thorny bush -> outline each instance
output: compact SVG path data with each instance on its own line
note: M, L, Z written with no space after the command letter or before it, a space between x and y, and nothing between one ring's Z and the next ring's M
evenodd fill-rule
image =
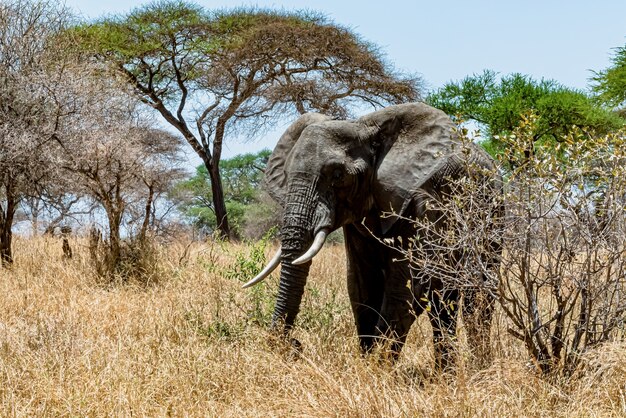
M414 279L437 277L443 280L446 286L490 292L498 300L500 308L508 320L508 333L523 343L537 370L548 377L569 376L579 367L585 352L609 340L623 338L626 305L626 132L620 131L601 136L577 129L550 147L535 143L536 117L530 114L525 116L519 128L509 135L500 138L506 145L499 170L504 178L503 194L496 193L480 176L469 175L452 181L452 191L442 199L431 199L429 208L440 215L435 219L415 219L416 236L403 250L397 242L392 244L414 267ZM486 249L499 239L502 244L502 254L498 261L499 268L490 268L485 258ZM505 206L504 216L494 216L493 206ZM479 167L469 167L469 172L481 174Z

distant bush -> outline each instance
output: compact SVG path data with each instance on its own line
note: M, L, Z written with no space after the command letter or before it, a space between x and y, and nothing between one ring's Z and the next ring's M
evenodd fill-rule
M256 203L249 206L244 215L241 230L242 238L250 240L258 240L264 237L272 229L276 230L281 221L282 209L266 192L260 192L256 199Z
M119 253L113 252L107 241L103 238L98 230L92 229L90 234L89 245L90 262L96 274L105 284L128 283L144 286L155 284L162 279L162 275L159 250L155 241L146 236L141 239L137 238L122 241L119 249Z

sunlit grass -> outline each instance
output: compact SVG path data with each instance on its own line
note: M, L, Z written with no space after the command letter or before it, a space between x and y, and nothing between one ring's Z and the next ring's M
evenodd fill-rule
M270 316L277 279L273 276L257 290L240 289L244 277L236 278L236 254L250 252L246 245L222 244L174 244L160 250L160 277L156 284L104 284L92 274L82 241L73 241L75 258L63 261L60 240L42 239L16 241L14 268L0 270L0 416L145 416L286 417L297 416L320 417L516 416L626 416L626 342L616 342L588 355L587 368L571 382L551 383L539 377L531 366L521 344L507 335L505 318L498 314L494 326L494 363L488 370L475 370L461 347L461 359L456 376L432 376L433 357L428 320L419 317L399 362L394 365L359 355L345 284L345 260L341 246L327 246L313 263L296 334L305 347L299 359L269 338L264 325Z

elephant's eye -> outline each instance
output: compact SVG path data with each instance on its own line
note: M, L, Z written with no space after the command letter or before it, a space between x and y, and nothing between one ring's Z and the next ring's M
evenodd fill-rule
M336 182L342 180L344 176L344 170L340 168L337 168L333 170L332 176L333 182Z
M349 178L344 167L339 167L332 170L331 176L331 182L334 187L342 188L347 186L349 182Z

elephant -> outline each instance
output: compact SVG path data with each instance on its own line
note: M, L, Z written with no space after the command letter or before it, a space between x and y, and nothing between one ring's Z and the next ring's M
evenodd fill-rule
M392 341L390 351L395 359L399 355L411 326L418 315L427 310L433 328L436 368L445 369L454 364L452 343L456 330L456 309L447 309L460 301L461 289L446 287L440 278L416 279L415 268L405 260L398 261L393 249L385 244L385 239L401 237L398 241L406 243L417 233L410 220L428 215L427 199L447 199L446 186L452 179L465 175L469 167L461 163L464 150L455 125L445 113L421 102L388 106L354 120L339 120L317 113L307 113L299 117L281 136L266 166L265 185L268 192L283 208L283 217L279 235L281 247L261 273L243 286L248 287L260 282L281 264L279 285L272 322L273 330L288 339L298 313L312 259L321 250L328 233L343 227L347 264L347 287L361 350L367 354L382 341ZM479 318L474 336L482 336L483 351L488 352L488 334L494 303L494 294L483 295L481 303L476 302L477 290L464 293L463 311ZM470 143L471 160L487 170L482 171L494 196L486 196L489 201L501 192L501 180L494 162L480 146ZM497 238L484 251L489 268L496 268L501 246ZM499 208L493 207L493 220L497 219ZM391 211L398 216L382 216Z

